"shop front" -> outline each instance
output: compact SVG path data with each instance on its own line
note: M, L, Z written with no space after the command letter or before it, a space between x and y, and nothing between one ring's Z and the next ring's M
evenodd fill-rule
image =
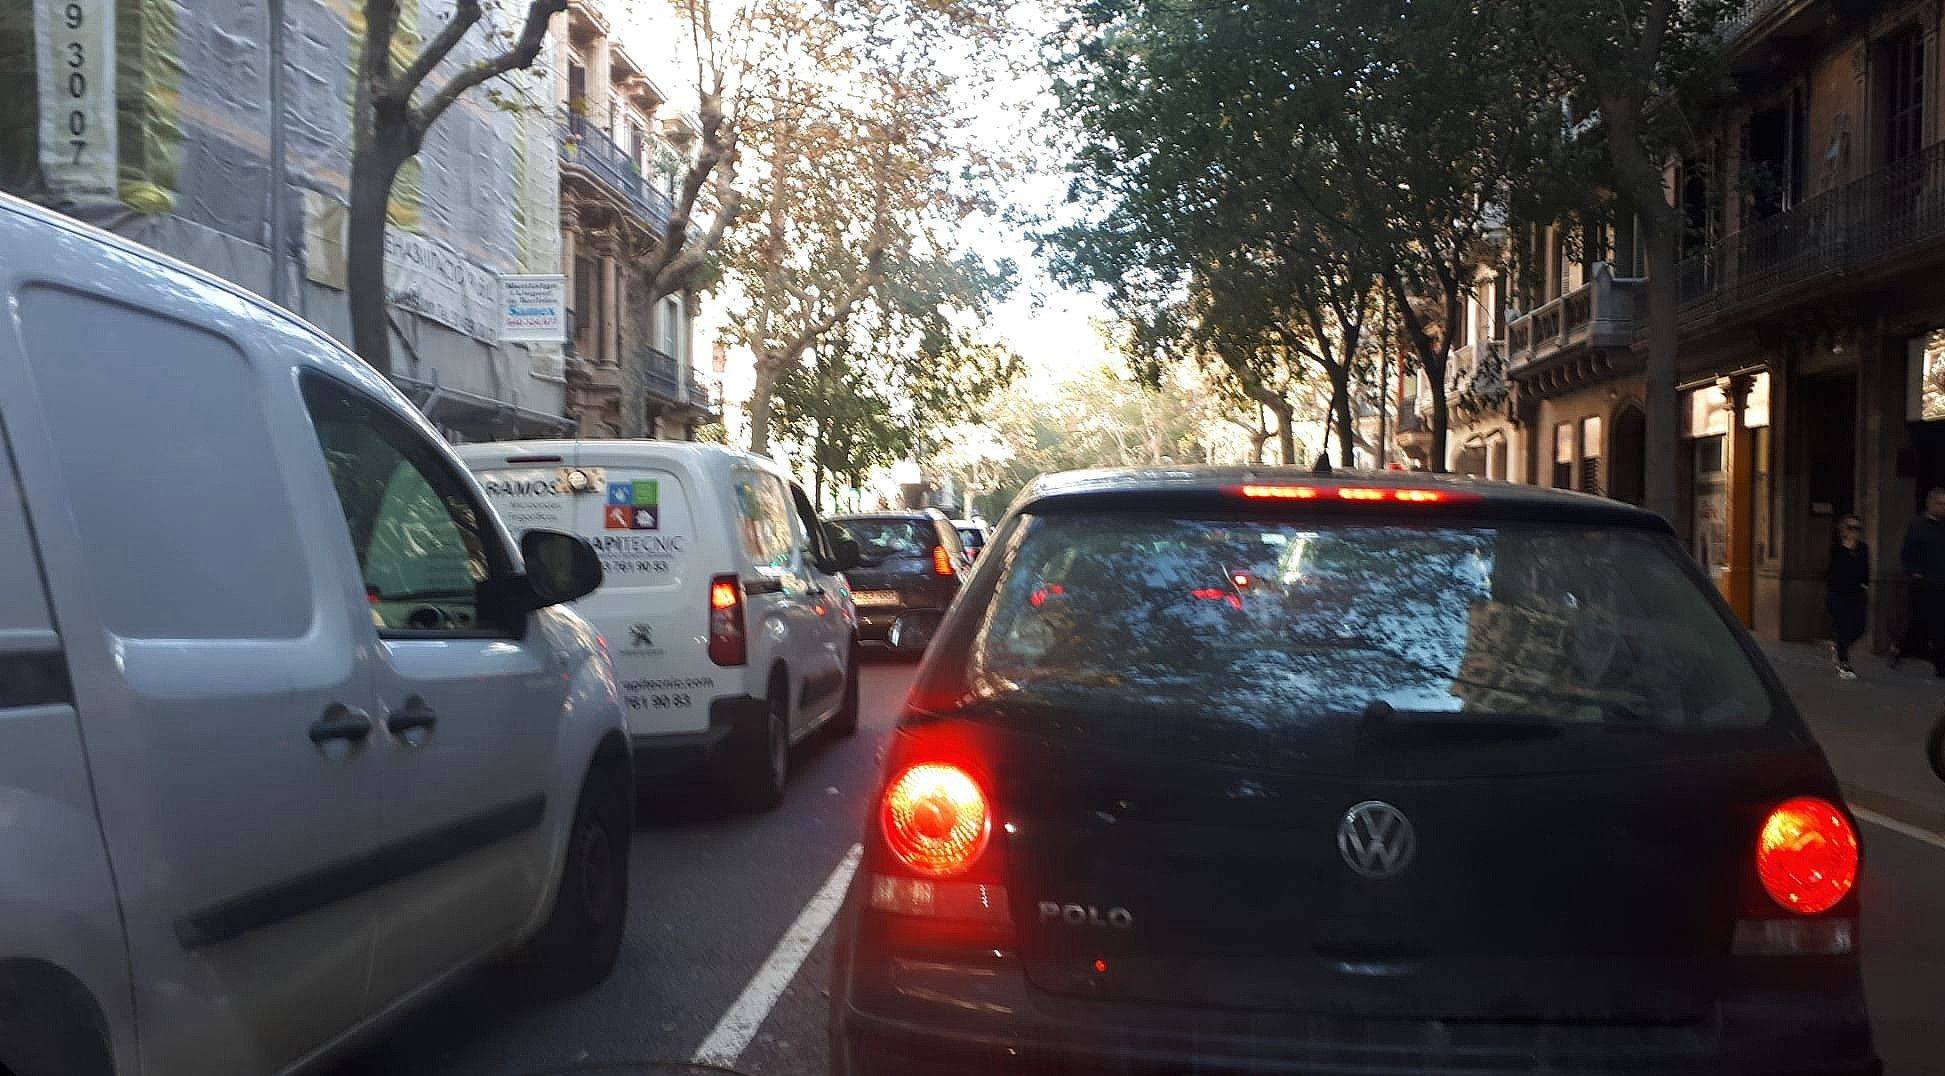
M1766 369L1742 372L1691 386L1681 394L1681 430L1687 474L1690 546L1692 553L1746 626L1757 626L1755 580L1757 561L1768 553L1765 541L1771 494L1770 377Z

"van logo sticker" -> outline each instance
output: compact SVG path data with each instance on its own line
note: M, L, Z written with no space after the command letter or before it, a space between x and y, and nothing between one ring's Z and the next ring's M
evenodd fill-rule
M659 530L659 481L650 479L641 480L609 482L607 486L606 510L604 516L604 530Z
M649 647L653 646L651 625L638 623L631 625L630 630L633 645L639 647Z

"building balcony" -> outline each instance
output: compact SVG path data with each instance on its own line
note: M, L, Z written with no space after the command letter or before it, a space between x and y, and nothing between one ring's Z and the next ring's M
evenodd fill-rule
M644 387L651 397L667 405L686 406L688 396L677 360L668 354L652 347L641 347Z
M1507 330L1505 365L1508 375L1517 376L1554 360L1581 352L1632 347L1637 307L1645 305L1644 278L1617 278L1605 263L1595 265L1589 281L1511 322Z
M670 199L643 175L637 162L594 123L569 109L563 109L557 124L559 155L564 174L586 176L624 204L651 229L659 233L666 229L673 208Z
M1838 279L1859 288L1879 277L1912 273L1929 260L1945 257L1945 143L1935 143L1914 155L1743 228L1684 259L1679 272L1680 318L1685 328L1712 321L1755 316L1787 304L1810 292L1827 293Z

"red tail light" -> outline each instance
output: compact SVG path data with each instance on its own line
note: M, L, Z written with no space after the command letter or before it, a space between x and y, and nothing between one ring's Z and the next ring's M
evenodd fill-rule
M712 662L720 666L741 666L747 661L747 641L740 579L734 575L719 575L712 580L709 593L709 626L707 652Z
M1478 495L1469 491L1422 488L1246 484L1230 491L1247 499L1313 501L1317 500L1362 503L1437 504L1478 501Z
M956 573L949 552L942 546L935 546L932 551L933 569L936 575L948 578Z
M927 762L911 766L899 773L886 787L881 810L881 826L888 845L901 864L919 874L937 879L962 874L978 860L991 837L992 813L985 793L970 775L953 764Z
M1859 873L1859 845L1855 830L1841 808L1815 797L1799 797L1781 803L1770 812L1761 829L1756 848L1756 871L1767 894L1782 908L1801 915L1816 915L1837 906L1854 887Z

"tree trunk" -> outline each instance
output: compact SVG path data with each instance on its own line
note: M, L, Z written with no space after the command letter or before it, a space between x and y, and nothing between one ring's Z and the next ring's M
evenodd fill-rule
M1444 368L1450 360L1448 355L1438 363L1440 369L1435 372L1427 368L1425 374L1432 399L1432 410L1430 428L1430 444L1428 450L1430 469L1435 473L1446 473L1448 469L1449 407Z
M1337 467L1351 467L1354 462L1355 437L1353 409L1350 397L1350 368L1347 362L1331 365L1329 376L1332 386L1331 411L1335 418L1338 452Z
M756 367L756 376L748 405L750 424L750 451L757 455L770 456L770 421L775 387L785 366L785 360L782 356L760 355Z
M1670 214L1643 214L1648 261L1647 301L1648 345L1645 368L1645 397L1644 506L1673 523L1679 522L1679 438L1677 381L1679 284L1678 236L1675 228L1668 226ZM1661 218L1654 223L1647 222L1652 216Z
M398 137L382 130L374 132L371 142L354 154L351 171L346 233L346 294L351 322L353 350L380 374L389 376L392 372L385 264L385 246L389 197L397 172L409 155L389 146Z

